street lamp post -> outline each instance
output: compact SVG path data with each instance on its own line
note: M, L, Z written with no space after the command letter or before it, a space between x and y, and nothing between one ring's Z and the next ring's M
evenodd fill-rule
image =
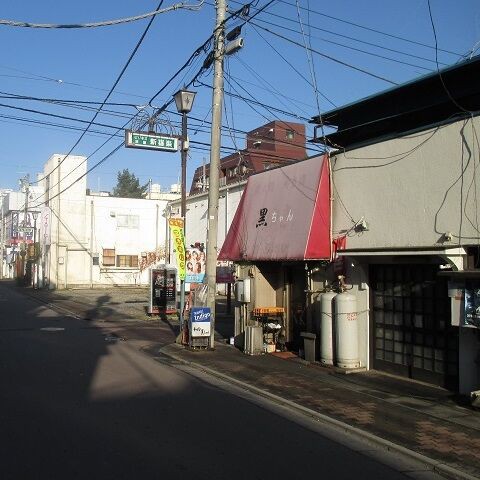
M181 159L181 216L183 220L183 226L184 240L186 237L186 171L187 157L189 146L187 127L187 115L191 110L196 93L185 89L181 89L173 95L178 113L182 113L182 136ZM181 279L180 288L180 335L183 335L184 325L185 290L185 279Z
M32 212L32 216L34 221L34 239L33 237L34 245L34 262L35 268L34 270L35 274L33 280L33 284L34 288L38 288L38 281L39 277L38 272L39 267L38 258L37 247L36 242L37 236L36 238L37 230L37 220L39 213L40 212Z

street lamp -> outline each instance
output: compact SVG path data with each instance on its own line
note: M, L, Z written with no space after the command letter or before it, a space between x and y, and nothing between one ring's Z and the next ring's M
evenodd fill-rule
M39 279L38 271L39 267L37 253L36 237L37 229L37 220L39 213L40 212L32 212L32 216L34 221L34 239L33 237L34 245L34 255L35 275L33 280L33 284L34 288L38 288L38 277Z
M182 88L173 95L178 113L182 113L182 129L181 168L181 216L183 220L183 228L184 238L186 238L186 170L187 156L189 145L187 127L187 114L191 111L196 93ZM185 291L185 279L182 279L180 286L180 335L183 335L184 323Z

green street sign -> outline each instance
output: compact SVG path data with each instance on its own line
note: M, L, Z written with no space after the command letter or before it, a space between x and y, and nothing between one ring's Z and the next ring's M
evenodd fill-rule
M161 151L174 152L178 151L178 139L177 137L161 134L146 132L133 132L130 130L125 130L125 146L128 148L136 148L156 150Z
M24 232L26 234L33 234L33 232L34 228L32 227L19 226L17 229L19 232Z

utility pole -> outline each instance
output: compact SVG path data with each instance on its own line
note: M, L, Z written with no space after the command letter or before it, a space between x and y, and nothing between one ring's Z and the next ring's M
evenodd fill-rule
M215 321L216 313L215 307L216 285L217 243L219 199L219 177L221 130L222 119L223 85L224 81L223 74L224 45L225 41L224 26L226 11L226 0L216 0L216 25L214 33L214 78L213 87L212 110L211 146L210 159L210 171L208 205L206 259L207 295L207 305L211 312L211 323L210 348L214 348Z
M29 185L29 176L28 173L25 177L20 180L22 187L25 188L24 216L23 223L23 243L22 241L23 248L20 252L22 259L22 271L23 279L22 284L25 279L26 271L27 245L26 238L27 230L26 232L27 224L28 207Z

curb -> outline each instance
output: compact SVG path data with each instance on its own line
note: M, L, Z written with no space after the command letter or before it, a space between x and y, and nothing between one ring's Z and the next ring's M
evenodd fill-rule
M458 470L446 464L428 457L373 434L352 426L321 413L317 412L292 401L283 398L277 395L259 388L213 369L197 363L182 358L171 352L165 351L169 346L158 349L160 354L180 362L212 376L233 384L245 390L271 400L278 404L287 406L315 419L319 421L335 427L346 433L352 434L363 438L387 451L397 452L427 466L430 470L449 479L458 480L478 480L478 477L469 474Z

